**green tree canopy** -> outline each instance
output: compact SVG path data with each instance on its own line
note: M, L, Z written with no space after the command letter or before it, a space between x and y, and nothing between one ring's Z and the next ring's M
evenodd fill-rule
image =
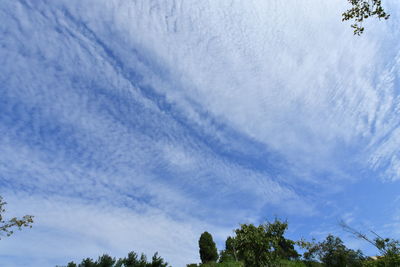
M229 241L231 247L227 246L227 250L237 253L238 259L244 262L247 267L275 266L280 259L286 259L297 258L298 254L294 248L295 242L285 238L284 234L287 229L288 225L286 221L280 221L279 219L275 219L275 221L264 224L255 227L253 224L242 224L240 228L235 230L236 236L233 241Z

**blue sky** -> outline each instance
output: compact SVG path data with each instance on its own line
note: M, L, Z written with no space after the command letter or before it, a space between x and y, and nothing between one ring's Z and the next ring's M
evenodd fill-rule
M360 229L372 229L384 235L400 238L399 182L400 176L400 102L399 5L394 1L384 1L391 18L386 22L370 21L366 23L366 32L360 37L353 36L350 25L341 22L341 13L347 8L346 1L294 0L198 1L59 0L55 1L3 0L0 5L0 191L7 201L8 215L35 214L35 226L0 241L0 260L4 266L55 266L107 253L120 257L133 250L151 255L156 251L175 267L199 261L197 243L200 234L206 230L212 233L220 249L226 237L241 223L259 223L276 216L289 220L289 238L322 238L329 233L340 235L349 246L373 254L375 250L342 232L337 223L342 219Z

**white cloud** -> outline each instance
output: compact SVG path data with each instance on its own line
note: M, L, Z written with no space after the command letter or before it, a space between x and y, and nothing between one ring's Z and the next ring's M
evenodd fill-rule
M294 1L290 3L276 1L266 4L261 1L234 2L224 1L204 1L193 3L170 1L161 3L150 1L129 2L109 1L104 6L98 3L88 19L85 11L80 12L83 20L103 38L107 39L109 32L103 30L104 22L95 19L93 13L98 12L115 23L116 34L123 36L125 44L132 45L141 52L143 62L157 72L156 76L148 75L145 79L177 106L181 107L191 120L213 130L217 127L213 122L200 117L202 112L208 113L222 123L274 149L288 158L290 163L325 170L337 162L331 171L349 163L341 161L342 153L351 157L351 163L364 164L365 158L362 146L374 142L374 137L386 132L378 126L383 123L393 127L397 124L396 103L391 100L398 93L376 82L387 74L387 57L396 54L396 46L383 50L392 37L388 36L390 24L381 23L376 26L371 23L363 37L353 37L350 27L340 21L341 12L347 7L343 1L324 2L318 1ZM109 43L112 48L121 48L121 44ZM115 49L122 55L127 55L127 51ZM375 147L373 153L379 153L380 147ZM396 136L388 138L396 143ZM393 119L388 119L394 111ZM395 180L398 174L392 174Z

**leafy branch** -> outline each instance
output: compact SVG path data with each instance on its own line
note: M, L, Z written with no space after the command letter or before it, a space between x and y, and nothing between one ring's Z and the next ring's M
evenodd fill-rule
M347 0L353 7L342 14L342 21L354 20L354 22L351 26L354 30L354 35L360 35L364 32L364 28L362 25L364 20L370 17L376 17L380 20L382 19L387 20L390 15L386 13L382 6L381 0Z
M27 227L32 228L33 218L35 218L31 215L26 215L21 218L14 217L6 221L3 217L5 210L4 206L7 204L0 195L0 238L1 240L1 235L4 235L9 236L13 234L15 228L19 230L20 230L24 227Z

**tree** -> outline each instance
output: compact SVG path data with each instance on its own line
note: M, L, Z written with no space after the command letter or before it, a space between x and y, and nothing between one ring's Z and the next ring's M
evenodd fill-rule
M97 264L90 258L85 258L87 259L83 259L82 262L77 266L80 267L98 267L96 266Z
M21 230L23 226L24 227L27 227L32 228L33 219L33 215L26 215L19 219L15 217L8 220L5 220L3 217L5 210L4 206L7 204L0 195L0 240L1 238L1 234L6 234L4 235L9 236L13 234L15 229Z
M365 258L360 250L355 251L346 247L341 239L332 235L328 235L323 242L316 243L312 242L312 243L305 242L304 247L308 249L304 254L305 260L310 261L316 258L320 261L327 266L334 267L340 267L345 266L354 267L361 266Z
M288 225L287 221L281 221L277 218L272 222L268 222L265 226L268 235L273 241L273 248L278 257L282 259L288 259L286 260L296 259L300 256L294 248L295 242L284 237L284 232L288 229Z
M106 254L103 254L98 260L96 263L96 267L113 267L115 262L116 262L115 258L113 258L110 256Z
M246 267L268 266L274 262L271 253L271 244L270 239L266 236L264 227L261 225L257 227L252 224L242 224L240 228L235 230L237 247L239 259L244 261Z
M298 255L294 248L294 242L285 238L284 234L288 226L286 221L283 222L277 219L273 222L268 222L257 227L252 224L242 224L240 228L235 230L236 235L234 244L235 244L239 260L244 261L245 265L250 267L271 266L276 266L278 261L283 258L289 259L298 257Z
M213 262L215 262L218 258L218 254L215 242L214 242L211 234L207 232L205 232L201 234L199 241L199 250L200 256L202 263Z
M151 265L149 266L154 267L167 267L168 263L163 261L165 260L159 256L158 257L158 252L157 252L153 255Z
M342 21L354 20L354 22L351 26L354 30L354 35L360 35L364 32L364 28L362 24L364 20L370 17L376 17L379 19L383 19L387 20L390 15L385 12L382 6L381 0L347 0L353 6L342 14Z

